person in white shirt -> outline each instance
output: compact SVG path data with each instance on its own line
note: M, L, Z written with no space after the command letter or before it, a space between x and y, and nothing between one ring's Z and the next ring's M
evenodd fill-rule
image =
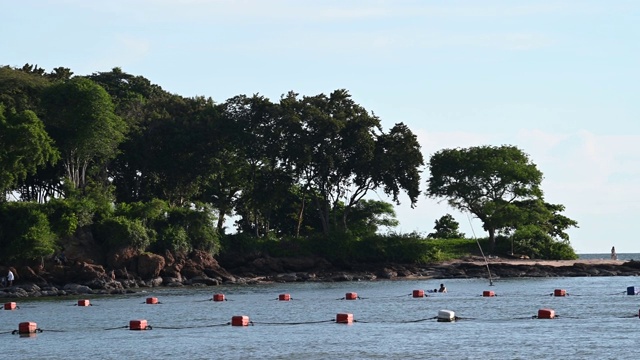
M7 279L8 286L12 286L14 279L14 275L12 271L10 270L8 270Z

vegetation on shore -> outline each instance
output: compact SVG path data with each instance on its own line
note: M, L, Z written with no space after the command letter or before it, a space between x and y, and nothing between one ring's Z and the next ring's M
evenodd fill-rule
M366 199L373 191L384 191L396 204L407 200L414 206L422 195L446 201L454 208L479 218L490 237L479 242L492 253L514 253L545 259L576 258L565 231L578 223L562 215L564 206L546 202L541 189L542 174L523 151L513 146L483 146L464 149L443 149L430 158L426 191L420 191L424 161L416 135L402 122L385 131L378 117L353 101L346 89L307 97L289 91L277 103L259 95L238 95L220 103L204 97L189 98L170 93L141 76L128 75L119 68L86 76L74 76L70 69L59 67L50 72L29 64L21 68L0 67L0 193L0 263L18 263L52 255L67 248L79 238L92 238L102 255L126 247L140 251L186 253L200 249L219 256L239 256L252 253L289 257L320 256L336 263L380 262L421 263L457 258L478 252L477 240L464 238L450 214L436 220L433 234L400 234L389 231L398 223L391 203ZM235 232L225 228L225 220L235 216Z

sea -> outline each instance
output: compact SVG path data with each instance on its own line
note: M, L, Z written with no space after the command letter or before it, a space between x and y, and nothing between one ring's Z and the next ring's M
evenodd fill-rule
M126 295L74 297L3 299L16 302L18 309L0 311L0 357L6 359L298 359L638 359L640 296L627 294L628 287L640 289L640 277L516 278L494 279L491 285L487 279L388 280L353 282L318 282L149 289ZM34 322L41 332L31 335L12 334L24 322ZM447 287L448 293L427 293L425 297L413 298L413 291L438 288L441 283ZM435 319L442 310L453 312L458 319L454 322L439 322ZM144 319L151 328L141 331L130 330L130 325ZM231 326L232 318L247 316L250 326ZM354 322L350 324L335 323L339 314L352 314ZM552 309L556 316L553 320L537 318L538 312ZM227 301L212 301L213 294L223 294ZM80 300L89 300L92 306L77 306ZM555 290L565 290L566 296L553 296ZM279 296L290 295L291 301L279 301ZM357 294L356 300L345 300L350 293ZM146 304L150 298L157 298L158 304ZM493 290L494 297L482 295Z

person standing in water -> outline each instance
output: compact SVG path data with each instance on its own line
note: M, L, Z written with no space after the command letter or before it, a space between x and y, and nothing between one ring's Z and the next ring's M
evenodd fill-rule
M618 259L617 254L614 246L613 248L612 246L611 251L611 260L616 260Z
M440 289L439 287L438 292L442 293L446 293L447 291L446 286L445 288L444 284L440 284Z

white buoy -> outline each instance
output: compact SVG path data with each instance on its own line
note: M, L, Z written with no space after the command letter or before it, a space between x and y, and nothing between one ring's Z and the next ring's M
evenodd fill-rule
M455 321L455 314L453 311L447 310L439 310L437 318L438 323L439 322L451 322Z

